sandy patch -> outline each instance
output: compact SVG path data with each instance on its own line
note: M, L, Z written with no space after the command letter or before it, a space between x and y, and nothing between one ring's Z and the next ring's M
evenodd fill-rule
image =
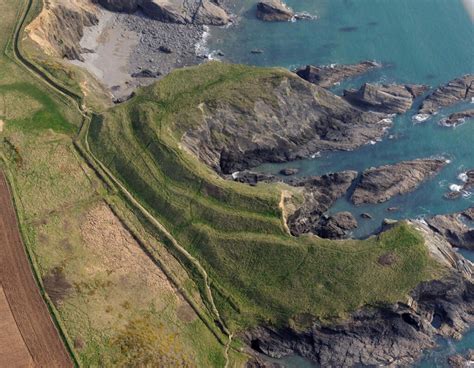
M1 119L0 120L0 133L3 132L5 122Z
M99 23L95 26L84 28L84 35L80 43L82 48L92 51L87 53L82 54L84 61L72 60L73 64L85 68L109 89L115 97L122 97L130 94L135 88L131 85L133 81L129 73L129 61L132 50L138 45L139 37L136 33L125 30L120 20L123 15L114 13L106 10L100 10Z

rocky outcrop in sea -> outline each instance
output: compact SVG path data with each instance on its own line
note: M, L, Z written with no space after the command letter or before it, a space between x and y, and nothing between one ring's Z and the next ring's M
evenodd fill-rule
M474 97L474 75L469 74L459 78L455 79L443 86L439 87L425 99L420 108L419 114L431 115L437 112L441 109L458 103L464 101L471 101Z
M440 120L439 124L443 126L450 127L455 127L462 124L467 120L474 118L474 109L470 109L465 111L453 113L446 118Z
M371 203L380 203L385 202L397 195L406 194L416 189L421 183L435 175L448 163L443 159L417 159L417 160L401 162L393 165L387 165L366 170L362 175L351 197L352 202L356 205Z
M351 103L360 108L391 114L402 114L406 112L412 107L414 99L424 93L428 88L427 86L417 85L378 84L366 83L357 90L352 89L344 90L344 97Z
M366 73L375 68L381 67L381 65L372 61L363 61L356 64L343 65L345 64L338 64L326 66L316 66L308 65L295 71L296 74L307 81L325 88L329 88L347 79Z
M285 4L280 0L264 0L257 3L257 10L256 17L264 21L274 22L275 21L288 21L292 19L296 14Z
M443 215L439 215L426 219L426 222L432 230L442 235L452 246L467 249L474 250L474 219L472 215L474 214L474 207L465 211L454 214Z

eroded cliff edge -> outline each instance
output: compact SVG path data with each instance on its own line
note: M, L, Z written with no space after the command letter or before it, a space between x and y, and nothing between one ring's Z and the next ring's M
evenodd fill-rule
M338 323L325 324L320 322L313 322L308 328L294 328L276 329L269 326L262 326L244 333L242 337L252 349L267 356L278 358L294 354L303 356L323 367L386 366L391 367L406 366L412 364L420 358L423 349L435 347L437 336L460 338L462 333L474 323L474 288L473 277L474 265L457 254L446 240L423 223L414 221L409 224L422 234L431 256L437 260L445 269L443 276L436 280L421 283L412 291L406 301L382 306L367 307L353 314L347 319ZM390 261L388 256L378 261L382 264ZM249 367L254 364L258 366L258 362L250 362Z

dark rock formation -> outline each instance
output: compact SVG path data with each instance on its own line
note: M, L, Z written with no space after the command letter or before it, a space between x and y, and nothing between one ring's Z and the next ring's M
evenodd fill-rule
M352 195L352 200L354 204L359 205L365 203L381 203L386 201L397 195L405 194L414 190L423 182L429 178L435 175L447 164L446 160L440 159L419 159L417 160L400 162L396 164L383 166L366 170L362 175L361 179Z
M158 49L159 51L167 54L171 54L173 52L171 48L167 46L160 46Z
M389 114L402 114L409 110L412 106L414 99L419 94L428 89L424 86L397 85L395 84L386 85L388 84L378 85L366 83L358 90L344 90L344 97L353 104L361 108L371 110L382 112Z
M450 127L455 127L465 122L466 120L474 118L474 109L470 109L465 111L454 113L450 115L447 118L440 120L439 124L443 126Z
M472 362L474 362L474 351L473 349L469 349L467 353L464 356L460 354L456 354L449 357L448 358L448 363L450 368L469 368L473 366Z
M135 78L156 78L160 76L162 74L158 71L152 71L148 69L145 69L138 72L132 74L131 76Z
M361 218L366 219L371 219L373 218L372 215L371 215L368 213L362 213L360 216Z
M260 182L264 182L269 183L278 181L278 178L273 175L247 170L242 171L234 173L227 178L231 178L236 181L247 184L254 186Z
M456 247L474 250L474 223L472 220L472 214L474 211L474 207L464 212L446 215L438 215L427 219L426 221L429 227L444 237L452 245Z
M280 174L286 176L291 176L297 174L299 170L295 168L287 168L280 170Z
M257 3L257 11L256 16L260 19L266 21L288 21L292 19L294 15L295 15L293 11L280 0L264 0Z
M411 292L408 302L395 304L374 309L363 309L354 313L345 321L326 324L315 322L306 330L295 330L289 327L278 329L268 326L262 326L246 332L242 335L242 339L258 353L278 358L293 354L298 354L311 360L322 367L391 366L404 366L412 364L419 359L423 349L434 347L436 336L448 336L458 338L474 320L474 286L472 278L473 265L454 252L446 241L421 224L413 224L422 232L431 255L451 270L447 275L439 280L423 282ZM389 267L398 260L388 257L383 258L384 267Z
M474 75L466 75L460 78L454 79L447 84L438 88L431 94L427 97L421 106L418 114L433 114L441 109L463 101L468 101L474 98Z
M182 24L192 24L223 25L230 23L230 19L227 13L219 6L209 0L194 0L190 1L182 0L95 0L109 10L132 13L140 9L148 16L154 19L166 22Z
M331 87L345 79L351 78L364 73L381 65L371 61L364 61L357 64L347 65L316 66L307 65L306 67L296 70L296 74L307 81L325 88Z
M320 221L322 215L334 204L336 200L344 196L354 180L357 176L357 172L353 171L345 171L321 176L298 179L293 179L288 181L289 184L298 187L302 187L304 202L295 212L288 217L287 222L289 229L293 235L299 235L310 232L321 235L323 225ZM329 226L332 226L338 220L331 219Z
M346 238L350 231L357 228L357 221L350 212L342 212L327 216L323 214L340 198L346 194L353 181L357 176L357 172L353 171L347 171L319 176L296 178L277 177L273 175L246 170L232 174L226 178L254 186L255 184L262 183L283 182L289 185L300 188L304 199L303 203L293 204L295 210L287 217L287 225L293 235L297 236L306 233L312 233L324 238L339 239Z
M265 89L265 94L249 97L247 91L242 91L242 98L236 101L247 100L245 107L224 100L214 103L201 105L203 112L202 123L190 129L183 135L182 143L205 163L220 173L227 174L248 169L267 162L279 163L312 156L316 152L326 150L352 150L382 137L387 127L391 126L391 122L384 119L384 115L359 110L331 92L311 84L288 72L280 77L260 81L259 88ZM236 89L233 92L236 97L240 90Z
M315 228L314 233L323 238L334 239L343 239L349 237L350 231L356 229L358 226L357 221L354 217L350 212L340 212L333 215L327 216L322 216L319 221Z

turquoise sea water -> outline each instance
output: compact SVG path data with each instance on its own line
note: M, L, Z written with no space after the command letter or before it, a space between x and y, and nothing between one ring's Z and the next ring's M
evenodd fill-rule
M461 75L474 72L474 26L460 0L288 0L287 4L297 11L305 11L318 16L317 20L279 23L266 23L255 19L255 0L245 0L233 9L240 15L237 24L225 29L213 29L207 43L210 50L221 50L228 61L264 66L281 66L291 69L308 64L353 63L368 59L384 63L385 67L345 83L334 90L338 94L346 87L358 87L365 82L420 83L435 87ZM438 121L452 112L474 107L470 101L442 111L436 116L420 125L412 122L419 100L412 112L395 118L393 127L384 140L352 152L325 152L318 158L298 161L283 165L264 165L260 170L277 173L283 166L300 168L299 176L316 175L348 169L362 171L370 167L411 159L435 156L443 156L451 162L438 176L422 185L416 191L383 204L355 207L345 198L337 202L331 212L348 210L357 215L366 211L373 216L373 220L359 220L359 227L354 233L354 237L364 237L378 228L384 218L414 218L463 210L474 204L474 195L467 195L456 200L443 199L451 184L460 184L458 174L474 167L474 121L469 121L454 129L438 126ZM474 348L474 338L472 332L460 342L442 342L440 351L428 354L423 367L442 367L450 349ZM299 360L288 365L294 367L305 367ZM252 49L262 49L264 54L251 54ZM399 207L399 212L387 212L388 207ZM472 254L465 253L472 259Z

